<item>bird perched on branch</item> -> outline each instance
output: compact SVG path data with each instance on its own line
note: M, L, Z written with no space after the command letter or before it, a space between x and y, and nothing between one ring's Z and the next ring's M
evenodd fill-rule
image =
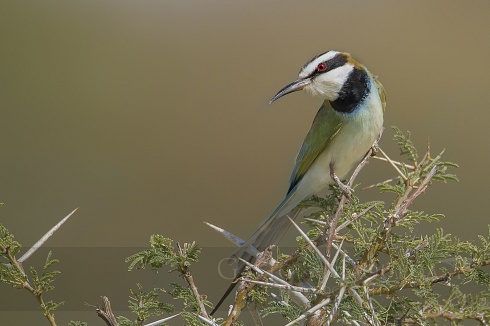
M249 261L254 259L245 249L250 246L262 251L272 244L276 244L286 232L291 224L286 215L294 210L301 201L327 188L329 184L338 183L343 191L349 193L351 189L339 182L364 156L373 145L382 128L385 105L385 93L382 85L364 66L353 59L348 53L334 51L330 51L319 55L307 62L300 71L297 80L284 87L271 99L270 104L287 94L301 90L305 90L314 95L321 97L324 101L317 114L298 154L285 198L273 212L241 247L233 255ZM214 313L234 287L232 283L212 313ZM244 265L239 263L237 278L243 270Z

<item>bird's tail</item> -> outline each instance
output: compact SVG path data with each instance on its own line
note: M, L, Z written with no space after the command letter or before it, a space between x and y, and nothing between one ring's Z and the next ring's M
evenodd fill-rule
M252 246L260 252L264 250L272 244L277 244L287 231L291 223L286 216L289 212L293 220L296 216L298 211L296 207L302 199L298 198L297 187L296 187L291 190L280 204L266 220L259 227L246 242L239 247L233 254L234 257L241 257L246 250L248 246Z
M289 215L293 220L296 216L299 209L293 209L290 213L281 216L277 215L271 215L254 233L244 244L233 253L233 256L237 257L241 257L246 251L247 247L251 246L261 252L273 244L277 244L282 238L290 227L291 223L286 215Z
M246 251L247 247L251 246L261 252L272 244L277 244L285 234L289 228L291 224L290 220L284 215L284 207L287 211L291 200L292 194L289 194L284 200L254 233L250 238L233 253L232 257L239 257L244 260L252 263L256 259L253 255ZM211 313L212 316L220 306L236 285L238 279L245 268L245 263L238 261L237 270L235 278ZM298 208L294 208L298 203L296 203L292 206L294 209L290 213L290 217L294 219L296 217L299 210Z

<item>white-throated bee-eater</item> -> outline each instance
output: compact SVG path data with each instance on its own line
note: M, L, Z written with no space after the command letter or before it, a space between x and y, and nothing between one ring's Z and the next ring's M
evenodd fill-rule
M253 246L260 252L272 244L276 244L286 232L291 224L286 215L295 209L298 204L305 199L324 190L338 178L342 178L360 161L373 145L383 126L383 115L385 107L385 94L383 86L364 66L353 59L348 53L334 51L330 51L317 56L305 64L299 73L298 79L283 88L271 99L270 103L289 93L304 90L323 99L323 103L316 115L297 157L285 199L280 204L245 243L233 255L250 261L253 257L245 251L247 246ZM218 308L233 288L233 283L218 304L213 312ZM239 275L243 269L239 267Z

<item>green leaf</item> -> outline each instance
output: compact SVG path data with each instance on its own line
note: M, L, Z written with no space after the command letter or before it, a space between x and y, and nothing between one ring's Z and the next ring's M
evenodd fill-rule
M394 139L397 143L400 149L400 154L402 155L406 155L408 156L410 161L415 162L417 162L418 158L418 154L416 149L411 140L410 141L410 136L411 136L410 132L407 132L407 135L404 135L402 131L397 127L395 126L391 126L395 133L394 138Z

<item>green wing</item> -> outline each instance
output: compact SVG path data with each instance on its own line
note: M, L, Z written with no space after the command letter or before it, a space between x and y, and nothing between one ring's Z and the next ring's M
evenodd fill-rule
M384 112L386 108L386 95L385 90L383 86L379 80L377 78L373 77L374 81L375 80L378 92L380 98L382 103L383 111Z
M296 159L296 163L291 177L288 192L289 194L303 177L318 156L328 145L331 141L338 133L342 127L342 121L340 115L336 114L327 99L320 108L315 117L311 127L305 139Z

